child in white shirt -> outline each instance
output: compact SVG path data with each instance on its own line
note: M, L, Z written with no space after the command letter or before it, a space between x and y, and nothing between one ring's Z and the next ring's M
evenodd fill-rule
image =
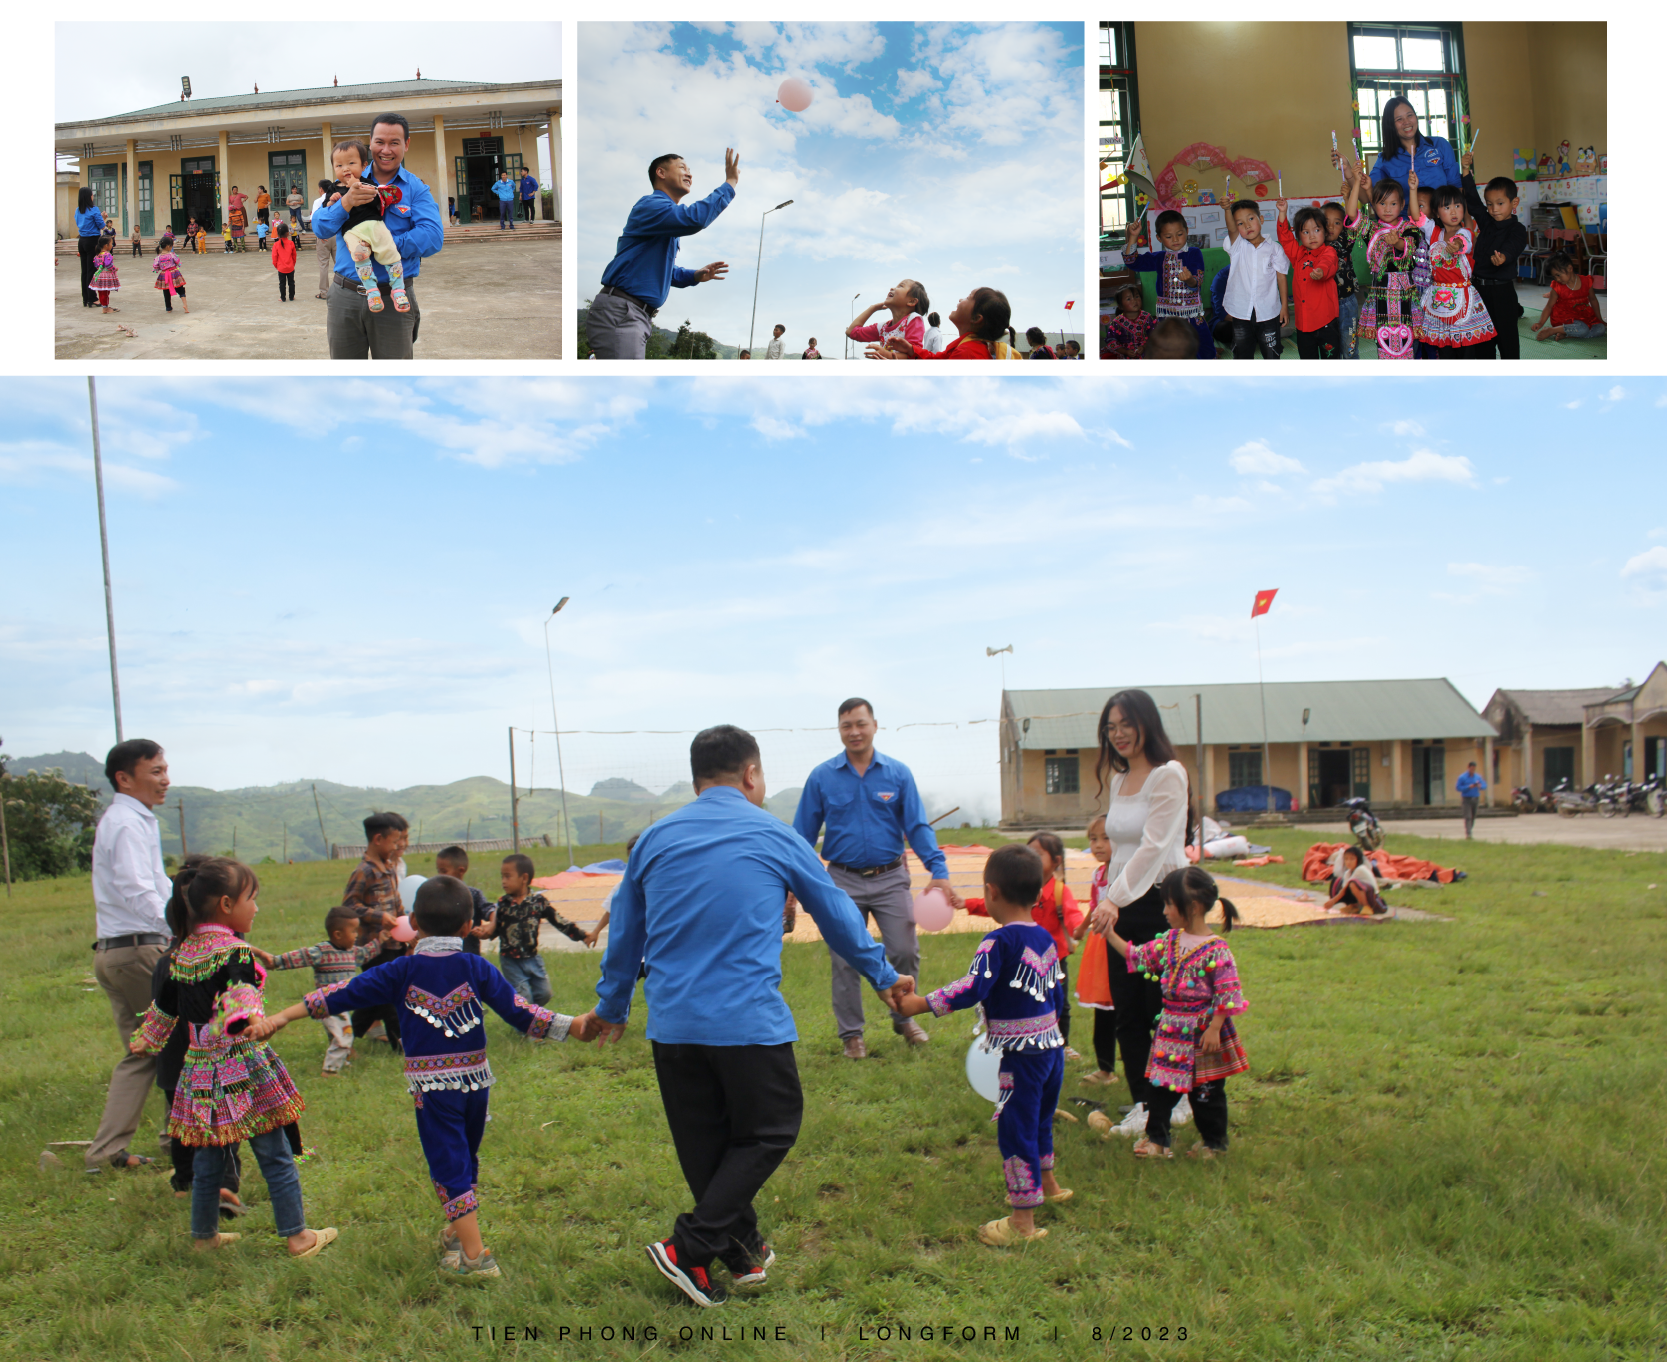
M1248 360L1259 350L1264 359L1279 360L1282 348L1279 333L1288 320L1288 287L1289 261L1281 247L1262 235L1262 219L1258 205L1252 200L1240 200L1232 204L1229 215L1229 277L1223 305L1233 327L1233 358Z

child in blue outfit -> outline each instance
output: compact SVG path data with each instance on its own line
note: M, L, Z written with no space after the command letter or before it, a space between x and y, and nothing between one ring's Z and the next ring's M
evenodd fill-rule
M1134 248L1140 219L1131 222L1122 254L1125 268L1156 275L1156 297L1155 314L1158 319L1179 318L1188 321L1198 333L1198 359L1214 359L1216 354L1212 327L1207 320L1199 289L1206 270L1201 250L1188 244L1187 224L1184 215L1172 209L1158 214L1155 227L1161 249L1139 253Z
M1052 936L1030 918L1045 882L1042 861L1031 847L1011 843L991 853L984 870L985 907L1000 926L982 939L966 976L926 995L907 995L900 1008L907 1017L930 1011L937 1016L978 1004L985 1020L984 1049L1002 1051L995 1118L1010 1210L1009 1216L984 1224L978 1232L982 1243L999 1247L1046 1236L1047 1230L1034 1225L1034 1211L1044 1200L1060 1204L1074 1195L1055 1179L1052 1124L1064 1077L1064 1043L1059 1027L1063 977Z
M499 1277L502 1272L482 1241L477 1218L478 1151L488 1114L489 1089L495 1081L486 1057L483 1003L531 1040L587 1038L568 1016L550 1012L519 997L491 963L463 951L461 937L472 916L473 902L467 886L449 875L427 879L416 895L412 917L418 934L413 952L370 969L347 982L320 989L260 1025L262 1037L303 1016L319 1018L368 1006L397 1004L402 1012L406 1078L414 1103L419 1139L448 1224L441 1234L441 1269L453 1275Z

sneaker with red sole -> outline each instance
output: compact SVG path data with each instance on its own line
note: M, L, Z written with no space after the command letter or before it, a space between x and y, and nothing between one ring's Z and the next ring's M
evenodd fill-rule
M714 1307L722 1304L725 1298L723 1292L715 1287L706 1268L680 1265L675 1241L669 1238L646 1246L645 1250L659 1271L676 1286L693 1302L703 1307Z
M767 1244L761 1241L756 1252L752 1253L730 1265L732 1281L736 1286L746 1286L762 1284L767 1280L767 1269L775 1263L776 1256Z

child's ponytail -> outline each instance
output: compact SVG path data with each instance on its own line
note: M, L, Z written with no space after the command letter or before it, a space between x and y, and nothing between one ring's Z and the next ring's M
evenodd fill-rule
M178 870L172 878L172 892L165 909L165 918L173 937L179 940L189 935L192 924L188 898L188 893L202 865L210 859L206 854L197 853L186 856L181 862Z
M164 914L173 936L183 939L198 925L210 917L213 906L223 898L238 899L246 893L258 892L258 877L250 867L234 859L199 855L186 856L173 880L174 889Z
M1240 920L1241 915L1231 900L1221 897L1218 901L1223 911L1223 934L1229 933Z

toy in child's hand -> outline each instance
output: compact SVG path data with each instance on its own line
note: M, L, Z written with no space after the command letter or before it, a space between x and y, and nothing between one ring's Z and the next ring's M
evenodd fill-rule
M941 931L953 921L954 911L947 898L940 889L928 889L915 897L913 904L914 919L917 926L928 932Z
M408 943L416 938L415 928L407 916L401 916L395 921L390 930L390 934L394 940L404 943Z

